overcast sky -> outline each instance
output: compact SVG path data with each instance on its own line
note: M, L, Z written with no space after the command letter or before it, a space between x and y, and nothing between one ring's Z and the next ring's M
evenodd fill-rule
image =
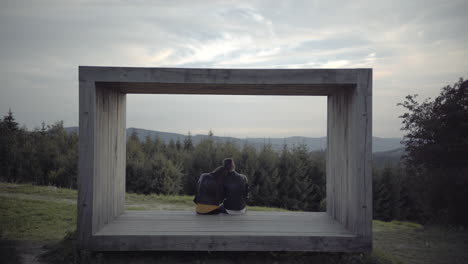
M460 76L468 79L468 0L434 1L310 1L122 1L40 1L0 0L0 112L3 117L11 107L18 122L32 129L44 121L49 124L62 119L66 126L76 126L78 122L78 65L146 67L247 68L374 68L373 97L373 135L383 137L402 137L400 115L404 109L395 105L409 94L419 94L421 98L437 96L442 86L456 82ZM127 126L182 133L207 133L211 128L215 135L245 137L324 136L326 132L326 99L321 97L202 96L166 95L128 95L127 100Z

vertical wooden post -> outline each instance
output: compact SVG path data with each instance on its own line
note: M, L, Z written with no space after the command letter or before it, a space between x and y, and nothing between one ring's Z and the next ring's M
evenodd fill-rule
M81 248L86 246L91 236L101 228L123 212L125 200L125 168L126 146L126 95L116 90L96 87L94 82L88 81L80 81L80 120L79 167L78 188L79 192L78 207L78 236Z
M126 116L126 95L114 89L98 87L96 89L96 142L95 154L96 164L96 174L94 180L93 190L94 195L93 224L93 233L97 231L123 212L125 199L125 162L126 140L125 118Z
M93 196L93 187L95 172L95 143L96 121L96 94L94 82L80 79L79 82L79 155L78 178L78 198L77 209L78 213L77 220L77 231L78 247L85 248L89 243L92 233Z
M327 145L327 213L358 236L371 240L372 236L372 177L371 172L372 144L372 70L361 69L356 72L358 80L354 89L347 91L340 91L328 96Z

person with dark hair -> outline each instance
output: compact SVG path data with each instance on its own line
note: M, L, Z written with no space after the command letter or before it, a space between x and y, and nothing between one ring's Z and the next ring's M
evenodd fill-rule
M223 167L227 170L227 174L224 180L223 186L224 192L224 201L220 208L223 213L235 215L238 214L244 214L246 211L246 202L248 198L248 181L246 176L235 171L235 164L233 158L227 158L223 160Z
M224 198L223 189L223 185L224 179L228 172L224 166L220 166L210 173L204 173L201 175L197 184L197 193L193 201L196 203L196 210L197 214L209 215L213 214L217 214L221 212L219 207L222 202Z

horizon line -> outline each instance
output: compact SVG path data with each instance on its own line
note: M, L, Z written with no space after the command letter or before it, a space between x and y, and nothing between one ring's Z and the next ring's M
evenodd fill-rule
M248 137L234 136L220 135L216 134L212 131L213 132L213 136L218 137L232 138L243 139L280 139L296 137L313 138L324 138L328 137L326 135L322 136L314 136L296 135L277 137L279 136L266 136ZM151 131L165 133L179 134L180 135L186 137L189 135L187 134L192 132L190 131L186 132L186 134L179 132L167 131L157 130L146 128L132 127L128 127L125 129L138 129ZM389 136L391 137L378 136L372 135L373 138L385 138L390 139L388 138L397 139L403 139L403 137ZM191 134L192 138L194 136L208 136L208 133L204 134ZM66 128L77 128L80 126L66 126L68 127L63 127Z

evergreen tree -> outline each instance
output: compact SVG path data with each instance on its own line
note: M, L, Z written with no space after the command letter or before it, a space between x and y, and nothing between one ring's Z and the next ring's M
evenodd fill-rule
M278 162L278 158L276 153L272 149L271 145L264 145L261 150L258 156L257 168L253 176L251 186L251 195L252 203L256 205L265 206L274 206L277 201L276 197L278 196L277 185L279 184L278 167L277 169Z
M179 138L178 137L175 144L176 146L176 150L179 151L182 149L182 144Z
M186 138L184 140L184 150L189 151L193 150L194 148L194 147L191 134L189 131L188 134Z
M228 140L223 143L219 142L215 144L215 155L214 162L217 166L221 165L224 158L233 158L235 162L236 166L236 170L247 175L251 173L251 171L243 169L243 162L239 162L241 157L241 152L236 144Z
M52 125L47 132L49 139L50 148L52 160L50 169L47 173L47 180L48 184L63 187L73 188L76 184L76 180L78 157L78 138L76 134L68 134L63 127L63 120Z
M393 176L391 168L385 168L382 173L382 177L378 182L377 189L376 193L375 212L374 218L385 221L389 221L394 219L394 214L395 202L393 184L392 178Z
M293 172L292 176L294 184L293 186L294 190L291 195L294 199L296 203L292 209L297 210L308 210L312 207L314 207L309 199L315 197L313 192L314 188L311 177L311 160L305 144L301 144L294 147L292 151L292 154L294 162L293 168ZM317 203L317 210L318 208L319 200Z
M19 163L18 156L18 137L20 132L19 129L18 124L15 120L13 113L10 108L7 115L3 119L2 123L0 127L0 142L1 146L0 151L0 171L1 175L0 177L7 181L17 181L18 177L18 167Z
M171 162L179 167L183 167L182 154L182 153L180 149L179 150L175 141L171 139L168 145L164 149L164 154Z
M168 147L169 149L174 150L176 149L176 145L174 140L171 138L169 142Z
M178 168L168 159L161 153L157 153L157 154L151 157L147 157L144 165L143 174L143 178L145 182L145 185L140 187L138 191L145 194L153 193L160 194L169 194L174 195L179 194L182 188L182 174L179 168Z
M135 131L133 132L127 141L126 154L126 190L129 192L140 192L141 188L145 188L146 182L144 178L144 166L145 156L141 146L140 142L137 135Z
M277 187L278 195L275 204L282 208L294 208L296 204L295 200L292 196L292 192L296 190L293 189L294 186L293 171L294 162L293 164L292 156L286 145L284 145L278 161L278 173L279 179Z
M375 167L377 166L373 166L372 169L372 189L373 207L372 205L373 213L373 219L377 219L376 218L377 213L376 213L378 193L377 192L377 187L379 184L380 177L379 172L379 170Z
M321 205L322 201L326 198L325 174L318 164L311 164L307 172L310 178L311 184L310 192L307 198L307 203L306 203L308 211L325 211L326 208L324 208Z
M184 187L186 194L190 195L194 195L196 192L196 185L201 174L212 171L215 168L221 164L216 161L216 157L215 144L211 136L202 140L195 148L192 153L192 157L186 161L190 162L187 167L189 168L185 173L185 182Z
M8 113L5 117L4 115L3 124L6 128L8 130L12 132L15 132L19 130L18 124L13 116L13 113L10 108L8 112Z
M399 219L402 220L418 221L425 218L422 206L416 202L416 200L414 197L414 192L410 192L410 184L411 186L408 175L403 174L401 178L399 192L399 197L397 201L397 206L399 209Z

